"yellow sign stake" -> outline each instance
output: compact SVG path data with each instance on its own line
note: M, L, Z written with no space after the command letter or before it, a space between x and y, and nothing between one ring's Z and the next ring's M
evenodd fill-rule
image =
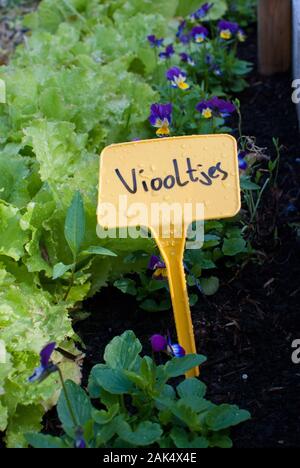
M169 285L173 308L178 338L178 341L185 350L187 354L192 354L197 353L194 335L186 281L184 267L184 263L183 259L186 240L185 236L179 239L174 237L168 239L158 236L154 233L156 241L167 268ZM185 375L188 377L194 377L199 375L199 368L194 368Z
M196 348L183 263L187 229L193 221L218 219L232 217L240 211L240 196L239 173L236 139L228 135L208 135L200 136L177 137L120 144L106 147L101 155L99 187L98 220L99 227L103 227L102 238L116 232L115 227L128 229L127 235L136 238L137 231L131 229L138 226L149 228L159 248L166 265L179 344L186 350L187 354L196 353ZM199 368L187 372L187 377L199 376Z

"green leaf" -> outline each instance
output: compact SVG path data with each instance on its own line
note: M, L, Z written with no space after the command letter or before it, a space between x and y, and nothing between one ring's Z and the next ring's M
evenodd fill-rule
M234 64L231 69L231 72L236 75L238 76L242 76L248 74L252 70L253 66L250 62L240 60L236 60Z
M13 207L12 205L5 205L0 202L0 254L5 256L10 257L17 261L24 255L25 251L24 246L27 241L28 237L28 233L22 230L20 221L21 217L18 209Z
M82 427L91 419L92 408L90 400L88 396L82 388L78 385L72 381L68 380L65 383L67 393L76 421L76 425ZM62 423L65 430L68 431L71 429L76 431L75 423L70 412L64 392L62 391L58 402L57 409L59 418Z
M220 283L218 278L213 276L209 278L204 278L200 280L200 283L203 291L206 296L211 296L215 294L219 289Z
M166 288L166 282L164 281L159 280L155 279L151 279L150 282L148 277L147 280L147 288L149 292L153 292L161 290Z
M209 443L210 447L215 447L224 449L228 449L232 448L233 444L231 439L229 436L219 433L215 434L214 433L212 437L210 437Z
M144 390L147 385L147 381L141 376L134 372L130 371L124 371L124 374L136 387L141 389Z
M220 243L220 237L215 235L210 234L206 234L208 235L205 235L205 239L203 247L203 249L210 249L219 245Z
M134 386L132 382L124 374L121 370L103 368L103 366L95 366L92 371L92 379L100 386L106 391L114 395L131 394L134 390Z
M199 299L197 294L190 294L189 297L189 303L191 307L195 306L197 304L198 300Z
M95 427L95 430L96 448L106 448L108 443L116 433L117 424L118 422L118 418L115 418L106 424L98 426Z
M177 377L183 375L188 371L203 364L206 360L206 357L196 354L191 354L185 356L181 358L174 358L168 362L165 366L165 372L167 377L170 378Z
M202 250L190 250L186 252L186 260L198 268L203 269L212 269L216 267L215 263L212 260L211 252L207 252ZM196 270L195 272L193 268L193 272L197 275Z
M224 255L229 256L234 256L238 254L247 252L247 250L246 245L247 245L245 240L241 238L232 238L228 239L224 239L223 247L222 250Z
M208 411L212 409L215 405L209 401L201 397L194 396L193 398L187 397L181 398L180 401L185 407L190 409L194 412L198 414L206 413Z
M83 201L80 191L77 191L67 212L65 223L65 237L72 252L75 258L80 248L85 236L85 215Z
M209 447L209 443L207 439L204 437L199 437L189 438L189 435L184 428L174 427L171 432L170 435L174 443L177 448L199 448L204 449Z
M190 378L185 380L177 386L177 391L178 395L182 398L190 398L197 397L202 398L205 396L207 388L205 384L199 380L195 378Z
M141 359L140 368L140 374L147 386L148 385L153 385L155 381L156 373L156 366L154 361L149 356L145 356Z
M93 409L92 416L93 420L98 424L103 425L107 424L119 413L120 407L119 409L119 404L115 404L110 407L108 411L100 410L102 411L94 410Z
M62 439L58 437L54 437L49 435L30 433L26 433L25 437L28 443L34 448L54 449L57 448L61 449L66 448L66 446Z
M177 403L171 405L169 409L171 410L174 416L180 420L193 432L199 432L201 428L201 424L199 415L189 406L188 406L183 402L180 400L176 402Z
M100 246L92 246L90 247L82 253L88 255L99 255L106 256L117 257L117 254L108 249L104 248Z
M143 310L147 311L148 312L160 312L168 310L171 308L171 301L168 299L157 301L154 300L149 298L140 303L139 307Z
M83 137L75 133L75 126L73 123L64 121L49 121L40 119L34 119L28 122L29 126L24 129L25 136L23 142L24 146L31 147L36 157L38 164L36 170L38 169L41 179L50 183L51 189L55 192L59 185L64 181L68 190L68 186L72 184L72 179L84 161L87 167L87 157ZM26 104L28 108L32 107L34 96L32 95L27 103L23 102L22 107ZM18 97L20 99L21 90L17 89ZM77 184L81 175L79 170ZM27 87L26 93L31 92ZM20 76L20 78L20 88L22 85ZM36 89L37 84L36 81L34 84ZM76 188L80 187L80 185L76 184ZM35 79L31 75L30 79ZM81 172L84 172L82 167Z
M74 266L74 264L68 265L62 264L64 263L59 263L55 265L53 269L53 274L52 279L55 280L61 277L67 272L71 270Z
M192 439L190 443L189 448L194 449L192 448L201 449L205 449L209 447L209 442L207 438L200 436Z
M20 209L29 202L31 198L29 193L30 179L30 172L28 166L28 162L25 158L18 154L19 149L19 145L9 144L0 152L0 199Z
M128 294L134 296L137 294L137 290L135 285L135 281L128 278L123 278L114 282L114 286L125 294Z
M158 441L162 435L163 432L159 424L148 421L141 422L137 427L133 430L127 422L123 421L118 425L117 432L121 439L135 446L149 446Z
M142 350L142 346L140 342L132 331L126 331L120 336L115 337L105 348L104 357L105 362L113 369L121 369L130 370L134 369L137 361L139 357L139 354Z
M248 176L241 176L240 180L241 186L242 189L245 190L252 190L250 191L256 190L260 190L260 186L251 181L251 178Z
M39 431L42 429L41 422L43 412L41 407L33 404L24 406L25 405L20 404L12 418L10 418L10 423L6 432L6 443L8 448L19 448L26 447L27 443L25 437L25 433ZM13 395L16 390L12 385L12 394L6 396L12 401Z
M211 410L207 415L205 419L205 422L209 429L215 431L220 431L237 425L250 419L251 417L250 413L245 410L240 410L236 405L223 404Z

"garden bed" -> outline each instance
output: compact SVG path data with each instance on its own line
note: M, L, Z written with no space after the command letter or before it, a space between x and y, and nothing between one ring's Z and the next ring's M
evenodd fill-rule
M232 402L250 411L254 419L234 430L234 447L300 447L300 415L294 410L300 406L300 370L291 361L291 342L300 337L299 295L299 268L300 240L289 224L299 222L299 192L300 140L295 109L290 97L290 74L279 75L271 78L260 77L255 70L250 77L250 87L241 96L244 134L255 135L259 146L266 147L268 155L273 151L272 136L279 138L283 147L279 178L278 207L274 206L274 197L266 196L260 211L260 237L256 240L263 264L249 263L239 271L222 272L220 290L214 297L201 300L193 310L193 319L199 352L208 357L208 364L203 367L202 378L208 385L210 396L215 403ZM137 308L136 301L112 288L107 288L85 304L84 309L91 313L90 318L74 326L86 346L86 358L84 364L85 378L93 366L102 360L105 344L126 329L132 329L144 344L153 333L164 333L167 329L174 334L172 313L147 313ZM256 63L256 32L254 28L251 36L240 52L242 57ZM53 428L52 414L47 423L47 429ZM278 230L278 237L275 241L273 219ZM144 348L150 353L150 344Z
M244 263L219 270L220 286L217 295L206 297L202 296L192 310L198 351L208 357L207 363L203 365L201 379L208 384L209 398L215 403L234 403L251 412L252 420L233 430L234 447L300 447L300 417L295 410L300 404L299 382L300 372L291 360L291 341L300 337L299 300L299 266L297 258L300 252L299 225L299 186L300 142L296 112L291 100L291 78L289 74L266 78L258 76L256 68L249 78L250 87L240 95L243 124L243 134L255 137L257 146L264 149L265 153L276 157L272 137L278 138L282 147L278 183L265 192L253 232L252 246L257 250L253 258L247 257ZM143 344L145 353L151 354L149 339L152 334L169 332L175 337L172 312L146 312L139 307L135 299L110 286L83 303L83 310L90 315L83 321L81 312L71 308L70 316L74 319L74 327L84 344L83 387L87 386L87 378L92 367L102 361L105 346L114 337L131 328ZM239 46L241 58L256 63L256 31L253 25L246 43ZM46 433L61 435L61 427L54 409L44 417L44 428ZM18 36L18 25L15 39L9 42L3 59L22 38ZM61 281L62 290L56 292L56 299L63 292L65 300L68 296L62 291L67 282ZM43 260L50 264L46 250L39 246L43 251ZM45 95L44 112L48 110ZM6 44L5 34L2 38L2 44ZM95 268L94 279L98 276Z

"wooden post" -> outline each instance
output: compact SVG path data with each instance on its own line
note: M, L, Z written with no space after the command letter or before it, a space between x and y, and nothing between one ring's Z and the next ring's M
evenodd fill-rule
M276 73L285 72L289 70L291 63L291 35L292 30L291 11L291 0L258 0L258 46L259 70L262 75L271 75Z

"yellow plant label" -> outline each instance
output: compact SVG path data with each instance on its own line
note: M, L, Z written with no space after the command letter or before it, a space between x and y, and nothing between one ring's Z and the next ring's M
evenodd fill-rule
M115 228L126 228L125 236L136 238L136 232L129 228L140 226L150 229L156 241L166 265L178 338L179 342L189 355L195 353L196 348L183 263L183 258L188 227L192 222L233 217L239 212L241 204L240 193L239 170L236 140L229 135L205 135L167 138L119 144L106 147L101 155L99 187L98 224L108 233ZM199 371L197 367L186 373L186 377L199 376Z
M98 217L99 224L109 228L141 225L144 220L148 221L147 227L155 227L155 219L151 220L151 209L153 204L171 204L176 203L182 206L190 206L193 212L189 221L197 220L196 204L203 204L203 219L208 220L232 217L240 211L240 195L239 174L236 139L228 135L210 135L206 136L177 137L120 144L110 146L104 149L101 156L99 194ZM114 207L116 211L115 217L109 216L105 208ZM135 209L137 203L146 208L147 213Z

